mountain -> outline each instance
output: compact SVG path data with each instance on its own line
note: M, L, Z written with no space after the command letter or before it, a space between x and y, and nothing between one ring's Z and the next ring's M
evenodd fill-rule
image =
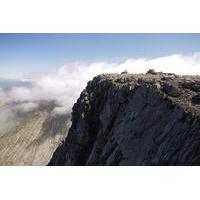
M70 114L67 113L62 115L53 115L52 111L56 106L55 102L49 101L42 101L38 102L35 108L35 104L27 102L23 103L23 104L15 102L9 103L0 107L0 165L47 165L53 153L60 143L66 136L70 125Z
M89 82L86 88L81 94L79 98L73 107L72 118L72 124L66 139L55 151L49 165L200 165L200 76L179 76L174 74L158 73L150 70L145 74L140 74L136 75L125 72L121 74L107 74L99 75Z

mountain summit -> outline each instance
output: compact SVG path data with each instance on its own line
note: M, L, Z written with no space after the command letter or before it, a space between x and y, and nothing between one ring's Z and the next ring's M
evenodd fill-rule
M158 73L149 71L145 74L130 74L126 73L120 74L103 74L96 77L91 81L88 84L73 107L72 118L72 124L67 138L56 150L49 164L50 165L200 165L200 76L179 76L175 74L163 73Z

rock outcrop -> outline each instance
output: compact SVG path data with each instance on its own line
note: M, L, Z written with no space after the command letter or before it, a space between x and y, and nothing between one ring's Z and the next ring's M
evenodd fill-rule
M73 107L72 118L72 124L67 137L63 143L57 149L48 165L200 165L200 76L178 76L174 74L155 73L138 74L105 74L95 77L86 87Z

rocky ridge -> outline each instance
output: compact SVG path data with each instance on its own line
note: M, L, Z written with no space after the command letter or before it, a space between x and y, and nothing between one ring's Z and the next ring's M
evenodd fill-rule
M117 74L103 74L96 77L91 81L88 84L73 107L72 118L72 124L67 137L63 143L58 147L48 165L200 165L200 76L179 76L175 74L158 73L151 70L145 74L131 74L127 73Z

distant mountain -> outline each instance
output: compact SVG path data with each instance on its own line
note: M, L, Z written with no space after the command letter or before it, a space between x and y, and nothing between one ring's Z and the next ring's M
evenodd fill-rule
M46 165L49 161L53 153L60 143L66 136L70 125L70 114L67 113L62 115L52 115L51 112L56 106L54 102L43 101L39 103L38 107L28 112L21 109L21 104L9 104L0 108L0 121L5 120L2 122L0 122L0 165Z
M58 105L53 101L19 102L10 100L6 101L3 95L0 100L0 165L46 165L49 161L53 153L60 143L66 136L70 125L70 113L66 113L61 115L56 115L52 112ZM28 80L19 81L13 80L6 80L0 79L0 87L6 95L13 87L32 87L32 82Z
M172 74L157 73L150 69L149 73L137 75L129 74L125 72L121 74L106 74L95 77L86 87L73 107L72 120L72 125L65 141L56 150L49 164L50 165L200 165L200 76L179 76Z

